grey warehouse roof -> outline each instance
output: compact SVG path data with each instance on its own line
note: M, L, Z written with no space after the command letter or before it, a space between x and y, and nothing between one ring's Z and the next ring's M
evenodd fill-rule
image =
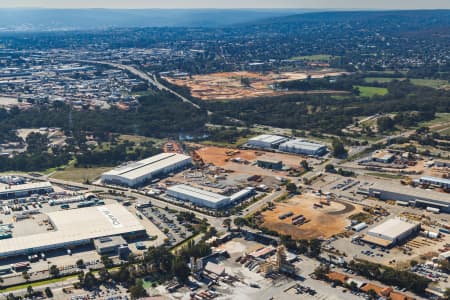
M258 141L268 143L274 143L279 142L286 139L285 137L276 135L263 134L252 138L248 141Z
M301 149L305 149L309 150L314 151L320 150L321 148L325 147L325 145L296 139L297 140L291 140L284 143L280 145L280 147L297 148Z
M426 190L419 188L415 188L401 185L393 183L386 181L381 182L377 182L373 184L370 188L376 190L400 194L409 195L413 197L417 197L419 199L427 199L444 202L450 204L450 195L446 193L433 191L434 190ZM391 199L394 200L396 199Z
M29 249L38 249L41 247L50 247L56 245L61 245L73 242L98 238L108 236L123 234L131 232L137 232L145 230L137 218L122 206L118 204L109 205L67 210L52 212L47 214L54 226L56 230L38 234L25 236L20 236L8 239L0 240L0 255L7 253L22 251Z
M173 165L184 161L190 159L190 156L174 153L162 153L146 159L123 166L118 167L114 169L102 174L105 176L119 176L128 179L132 180L151 173L158 172L168 167Z
M430 181L438 182L443 184L450 185L450 179L442 178L428 176L424 176L420 178L421 180Z
M52 187L51 183L47 182L37 182L33 183L29 183L16 185L6 186L8 185L2 186L0 186L0 193L8 193L13 192L24 191L40 189L51 189Z
M209 202L216 203L229 200L229 197L225 196L215 193L207 191L201 189L186 185L182 184L178 185L176 185L168 188L168 190L175 192L184 194L189 195L193 197L199 198Z

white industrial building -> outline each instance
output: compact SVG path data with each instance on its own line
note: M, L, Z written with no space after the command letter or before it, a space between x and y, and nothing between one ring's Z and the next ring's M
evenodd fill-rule
M19 236L7 239L0 240L0 257L9 257L13 256L34 254L51 250L69 248L82 245L91 244L93 240L104 237L120 235L124 237L131 237L145 235L146 231L137 218L121 205L115 204L101 206L52 212L47 214L49 219L55 230L26 236Z
M190 186L182 184L170 187L166 190L167 195L183 201L188 201L197 205L211 208L216 209L230 204L230 197L225 196Z
M299 154L316 156L320 156L325 154L327 150L327 148L325 145L321 144L298 139L293 139L295 140L290 140L283 143L279 145L279 150L282 151L286 152Z
M446 189L450 189L450 179L427 176L424 176L419 179L419 182L422 184L426 184L434 186L437 186Z
M247 188L237 192L230 196L230 203L236 203L244 200L255 194L255 188L251 187L247 187Z
M137 162L130 163L124 166L121 166L102 174L101 179L104 183L114 184L132 187L143 185L156 177L165 175L169 173L184 169L192 164L192 160L190 156L176 153L162 153Z
M378 245L384 247L389 247L397 244L402 242L415 235L420 231L420 224L418 223L403 220L398 218L394 218L386 221L380 224L373 228L369 229L366 235L362 239L367 242Z
M375 183L367 188L359 188L358 193L366 194L373 197L383 200L393 200L407 203L409 205L417 207L432 207L437 208L441 211L450 213L450 195L447 193L410 187L385 181Z
M288 140L288 138L282 136L274 135L264 134L255 137L248 140L247 144L252 147L256 148L269 149L274 149L278 148L279 145Z
M352 230L356 232L359 232L363 230L369 226L364 222L362 222L357 224L356 224L351 227Z
M50 193L54 191L51 183L47 182L36 182L34 183L30 183L14 185L4 185L0 186L0 199L10 199L30 196L34 194L43 194Z

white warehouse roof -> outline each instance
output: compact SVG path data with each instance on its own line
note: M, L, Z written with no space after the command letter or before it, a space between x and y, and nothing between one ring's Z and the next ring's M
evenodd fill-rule
M324 147L325 147L325 145L306 141L297 139L293 140L291 140L284 143L280 145L280 148L289 148L304 149L310 151L318 151Z
M273 143L281 142L288 139L282 136L275 135L263 134L249 139L250 142L255 141L261 142L268 143L272 144Z
M190 186L182 184L178 185L176 185L168 188L167 190L173 192L174 192L201 199L208 202L213 203L220 203L224 201L229 201L229 197L197 188Z
M36 182L34 183L29 183L16 185L12 185L8 186L9 185L0 186L0 193L8 193L26 191L42 189L52 189L52 187L51 183L47 182Z
M425 181L433 182L437 182L446 185L450 185L450 179L442 178L428 176L424 176L420 178L420 180Z
M28 250L33 251L43 251L63 247L72 243L91 240L97 238L108 236L124 234L132 232L140 232L145 230L137 218L121 205L117 204L108 205L68 210L52 212L47 214L51 222L56 230L32 235L15 237L8 239L0 240L0 256L9 256L15 254L25 254Z
M130 180L134 180L139 178L148 174L162 172L166 168L171 166L191 159L190 156L185 155L176 153L162 153L140 161L131 163L127 165L118 167L110 171L103 173L102 176L115 176L123 178Z
M394 218L388 220L369 230L367 234L374 236L382 236L387 238L392 241L407 232L412 230L418 226L418 223L408 222L402 220L398 218Z

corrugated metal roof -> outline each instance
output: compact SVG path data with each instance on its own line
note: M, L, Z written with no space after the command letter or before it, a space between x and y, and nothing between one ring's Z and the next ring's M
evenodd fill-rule
M16 185L6 186L1 186L0 189L0 193L6 193L15 192L26 191L36 189L52 188L52 187L51 183L47 182L35 182L33 183L29 183Z
M158 172L163 169L184 161L190 159L190 156L185 155L176 153L162 153L146 159L123 166L119 167L102 174L104 175L119 176L131 180L135 179L150 173Z
M215 203L229 200L229 197L197 188L191 186L180 184L181 185L176 185L168 188L167 190L188 195L205 200L206 201Z
M0 255L4 253L60 244L92 239L107 236L117 235L126 233L145 230L137 218L122 206L118 204L111 204L102 206L52 212L47 214L49 218L54 225L56 230L48 232L26 236L15 237L10 239L0 240Z
M450 179L442 178L428 176L424 176L419 179L422 180L437 182L448 185L450 185Z
M450 204L450 195L446 193L429 190L425 190L420 188L415 188L401 185L387 181L377 182L373 184L370 188L371 189L388 192L401 194L405 195L409 195L412 197L422 198L424 200L431 200L444 202ZM391 200L396 200L395 198Z
M418 226L418 223L408 222L402 220L397 218L393 218L386 221L373 228L369 229L368 234L374 236L378 236L380 235L385 236L393 240L397 237L408 231L409 231Z
M303 149L313 151L317 151L326 146L325 145L302 140L294 139L296 140L291 140L283 143L283 144L280 145L280 148L288 148Z

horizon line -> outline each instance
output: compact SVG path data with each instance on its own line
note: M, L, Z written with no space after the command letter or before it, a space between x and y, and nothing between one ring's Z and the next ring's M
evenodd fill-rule
M325 11L390 11L413 11L428 10L450 10L450 8L357 8L359 7L351 8L313 8L291 7L238 7L234 8L216 7L196 7L190 8L186 7L182 8L154 7L130 7L126 8L116 7L69 7L65 8L59 7L43 7L35 6L2 7L0 5L0 9L22 10L31 9L39 10L40 9L65 10L275 10L308 10L312 11L316 10Z

